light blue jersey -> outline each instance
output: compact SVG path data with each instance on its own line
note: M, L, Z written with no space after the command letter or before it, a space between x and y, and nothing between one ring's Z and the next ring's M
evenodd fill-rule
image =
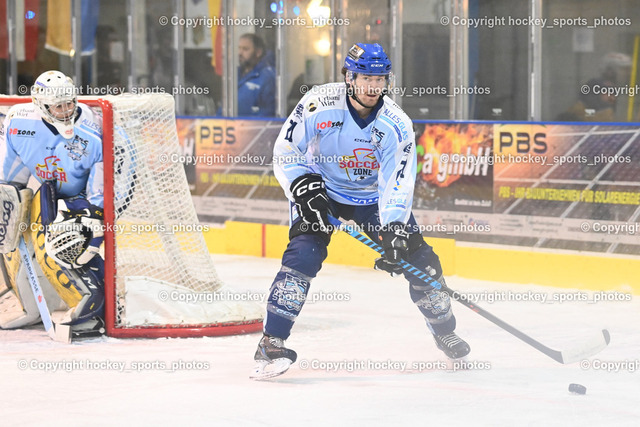
M76 196L84 197L93 205L103 207L103 187L102 120L86 105L78 103L78 113L74 127L75 135L73 139L66 140L58 134L54 127L44 122L41 118L40 109L31 103L14 105L8 112L0 133L0 157L2 164L0 171L0 180L26 185L31 175L41 183L45 181L56 181L59 197L66 198Z
M416 171L415 137L411 120L394 101L385 96L375 109L375 118L369 122L359 118L348 104L345 83L332 83L315 87L305 95L285 123L274 146L274 168L276 177L289 199L293 200L289 189L292 181L299 176L312 172L323 175L329 197L341 203L351 205L369 205L377 203L379 207L381 225L396 221L407 223L411 212Z

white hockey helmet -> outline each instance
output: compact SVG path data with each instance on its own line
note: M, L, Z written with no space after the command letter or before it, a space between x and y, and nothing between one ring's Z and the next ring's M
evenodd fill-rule
M71 78L58 71L47 71L40 75L31 89L31 93L33 102L41 111L44 120L54 126L59 133L66 139L71 139L74 135L74 123L77 107L77 96L75 86Z

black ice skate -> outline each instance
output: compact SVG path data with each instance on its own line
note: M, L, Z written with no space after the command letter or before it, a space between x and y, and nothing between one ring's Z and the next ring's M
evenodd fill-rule
M105 334L105 323L102 317L97 316L87 321L77 325L73 325L71 328L71 336L74 340L79 339L85 339L99 337Z
M283 374L289 369L290 365L296 361L297 355L295 351L284 347L284 340L280 338L269 336L265 334L260 341L254 357L256 364L250 376L251 379L257 380L271 378Z
M459 359L464 357L470 353L470 346L463 340L454 333L452 333L445 335L434 335L434 337L437 347L445 353L445 355L451 359Z

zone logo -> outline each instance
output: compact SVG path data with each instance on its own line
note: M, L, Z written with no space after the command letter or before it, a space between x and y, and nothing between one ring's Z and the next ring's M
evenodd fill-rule
M317 123L317 129L320 130L331 128L342 127L343 123L344 122L337 121L339 122L325 121L327 122L323 122Z
M31 137L35 136L35 131L31 130L24 130L13 128L9 131L10 136L11 135L22 136L27 136Z

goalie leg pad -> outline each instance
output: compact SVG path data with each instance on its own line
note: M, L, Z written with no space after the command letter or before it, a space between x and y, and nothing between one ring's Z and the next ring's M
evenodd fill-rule
M10 253L16 249L22 232L26 231L27 219L33 193L31 189L19 189L16 185L5 183L0 183L0 253Z
M26 268L17 250L1 256L0 263L6 268L6 278L12 289L4 295L0 308L0 327L6 329L19 328L40 322L40 313L35 300L31 286L27 277ZM49 284L42 271L39 264L34 262L34 267L42 293L46 301L50 312L57 310L65 310L69 307L63 302L54 288ZM27 247L32 257L34 252L32 246L27 242Z
M47 254L45 247L45 233L41 217L41 200L40 202L41 190L35 193L31 211L31 223L35 223L37 226L33 227L29 237L34 246L36 257L36 261L42 270L48 281L68 307L76 307L82 298L82 294L77 289L71 282L71 280L53 258Z
M35 302L26 274L23 266L21 269L21 259L17 251L8 254L0 255L0 263L4 272L6 272L5 278L6 286L10 289L0 297L0 328L5 329L10 329L19 328L40 322L40 314Z
M271 287L267 307L267 314L265 321L264 332L269 335L285 339L289 337L292 327L304 304L308 294L311 280L317 275L327 254L326 245L324 239L318 236L310 235L300 235L291 240L283 256L281 269L276 276Z

